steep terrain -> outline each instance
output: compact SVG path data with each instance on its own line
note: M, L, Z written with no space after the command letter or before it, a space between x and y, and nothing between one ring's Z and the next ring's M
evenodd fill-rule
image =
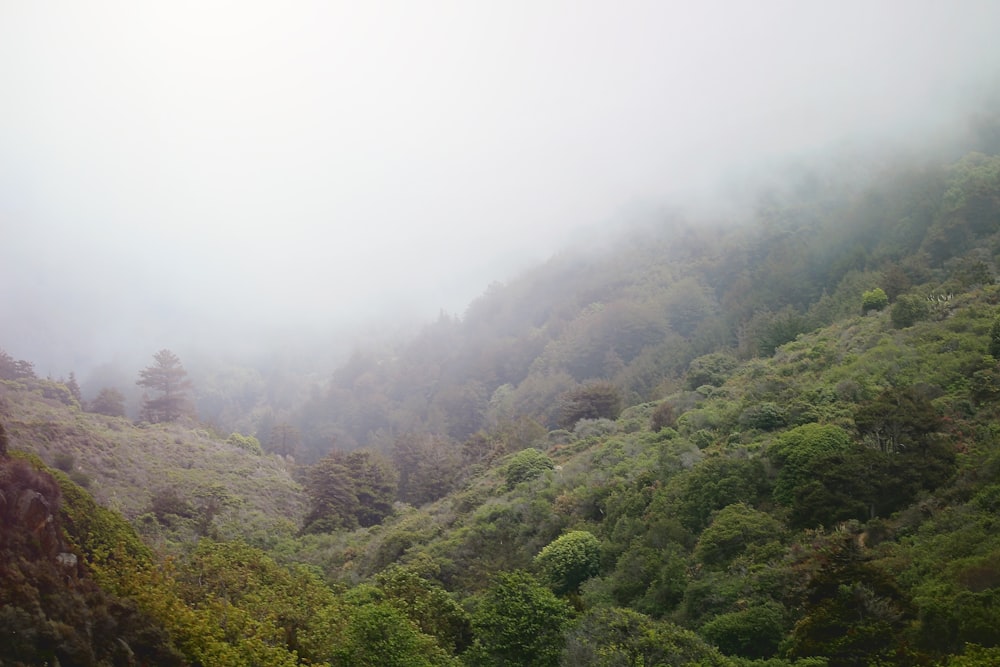
M361 350L295 411L273 411L256 432L266 455L245 436L218 438L191 421L148 425L84 412L63 384L33 377L24 361L0 387L0 415L11 449L25 450L66 473L49 475L41 461L6 463L8 478L36 481L5 487L4 524L17 527L5 545L5 574L34 561L47 570L76 557L78 574L131 606L168 641L149 645L190 664L469 665L985 665L1000 662L1000 289L1000 157L974 153L950 162L895 162L850 179L806 172L795 187L770 193L742 225L674 220L651 226L617 245L566 253L505 286L493 286L461 319L444 316L404 345ZM41 626L62 621L44 605L23 617L27 602L4 600L4 613ZM130 659L94 643L92 664L130 664ZM31 498L44 498L49 510L30 510ZM12 652L0 658L16 665L30 660Z

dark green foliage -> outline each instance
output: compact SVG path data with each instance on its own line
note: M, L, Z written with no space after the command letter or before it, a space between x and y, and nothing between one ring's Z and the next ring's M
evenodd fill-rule
M928 303L926 299L917 295L908 294L900 296L890 310L890 318L892 323L895 328L904 328L912 326L918 322L928 317L930 311Z
M149 510L162 525L173 525L180 519L187 519L195 517L196 511L188 498L183 497L175 487L170 486L159 489L152 494Z
M736 368L738 362L733 357L723 353L713 353L696 358L691 361L687 370L686 379L687 386L692 390L704 385L720 387Z
M436 639L439 645L450 653L463 652L472 641L470 618L468 614L440 585L421 576L414 569L393 565L375 577L375 582L384 593L386 602L402 611L423 633Z
M634 667L646 665L701 665L705 667L724 667L730 664L717 651L694 633L666 621L656 621L633 610L611 608L589 610L574 626L568 635L566 649L560 664L566 667L585 665L596 667Z
M438 499L452 490L460 477L462 461L461 453L456 445L449 440L422 433L406 433L397 438L392 447L392 460L399 473L398 496L400 500L416 505L421 505Z
M337 667L438 667L457 663L434 643L433 639L419 632L411 623L403 611L388 603L368 603L353 611L343 637L337 643L330 646L330 662Z
M797 489L813 480L810 475L813 460L827 454L847 451L852 445L849 435L842 429L833 425L807 424L790 430L777 438L768 451L768 456L781 467L774 488L774 498L783 504L792 504Z
M753 509L742 503L737 503L721 509L714 517L710 525L702 532L694 552L694 557L707 566L714 567L724 566L735 557L754 547L774 541L780 540L783 530L781 523L770 515Z
M989 332L989 341L987 350L989 355L996 359L1000 359L1000 315L997 315L993 320Z
M788 421L787 412L775 403L769 402L763 402L754 404L742 412L739 418L740 425L749 428L770 431L786 425Z
M721 614L714 617L700 628L700 634L726 654L755 659L769 658L775 654L788 629L787 612L779 603L767 602L736 611Z
M601 560L601 548L599 540L589 531L576 530L564 534L543 548L535 558L534 563L541 573L542 577L552 588L555 593L559 595L576 592L584 581L598 574Z
M742 502L753 506L770 491L764 466L759 459L720 457L706 458L685 474L676 476L653 503L657 511L674 515L693 534L700 532L709 522L713 512L729 505Z
M528 448L512 456L504 469L504 475L506 479L507 490L513 489L517 484L537 478L546 471L554 468L554 464L549 457L539 450L532 448Z
M395 495L397 476L390 463L379 454L365 450L346 452L335 450L307 470L306 489L312 506L303 526L303 533L319 533L360 526L366 527L376 525L392 513L392 502Z
M80 559L92 563L95 553L79 546L93 547L94 539L81 539L79 523L66 520L80 509L81 492L64 479L57 481L36 461L0 458L0 632L0 664L31 665L54 664L93 666L145 663L169 666L186 664L161 626L141 612L129 601L102 590L90 575L90 570ZM69 538L77 544L66 543L62 530L65 523ZM106 510L95 508L96 520ZM126 539L118 548L124 551L129 547Z
M612 383L604 381L593 381L571 390L560 396L559 425L570 430L580 419L615 419L620 411L622 403L620 392Z
M909 663L902 633L912 616L910 602L890 574L866 562L854 535L839 533L817 547L812 556L817 567L806 588L800 617L790 635L787 650L789 657L797 658L813 656L826 656L831 666L865 665L874 663L893 664Z
M876 449L884 453L926 452L932 445L936 432L941 428L942 420L932 403L920 390L914 387L887 389L875 399L861 406L855 413L855 422L859 432Z
M472 619L475 641L468 653L469 663L478 666L492 666L517 665L525 667L553 667L559 663L565 640L564 633L568 626L571 616L569 605L561 600L529 574L524 572L499 573L478 603Z

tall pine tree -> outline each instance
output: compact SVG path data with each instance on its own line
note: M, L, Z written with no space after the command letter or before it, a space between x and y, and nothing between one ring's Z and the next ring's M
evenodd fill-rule
M144 396L141 418L152 423L176 421L180 417L192 412L188 395L192 385L178 357L171 350L164 349L154 355L154 364L140 371L140 378L136 384L158 393L155 397Z

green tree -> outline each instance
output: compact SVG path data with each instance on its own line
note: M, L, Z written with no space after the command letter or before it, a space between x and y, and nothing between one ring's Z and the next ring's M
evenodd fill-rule
M812 423L799 426L780 435L773 443L768 451L769 457L781 466L778 474L773 493L775 500L788 505L793 503L796 488L812 480L808 472L810 462L823 454L846 451L852 445L850 437L844 430L836 426Z
M534 560L543 577L557 594L561 594L577 592L581 583L598 574L600 568L601 548L599 540L589 531L576 530L565 533L543 548Z
M702 667L729 667L732 663L696 634L667 621L657 621L630 609L610 608L597 608L587 612L568 634L565 651L560 664L564 667L636 667L668 665L698 665Z
M862 294L862 313L864 314L872 310L881 310L887 306L889 302L889 297L883 289L877 288L866 291Z
M435 643L433 638L420 632L401 609L386 602L371 602L350 610L345 631L328 649L332 653L330 663L336 667L443 667L457 665L456 661Z
M153 423L174 421L191 412L190 402L188 393L192 385L177 355L166 348L154 354L154 364L140 371L140 377L136 384L159 394L152 398L144 398L141 415L144 420Z
M377 453L366 450L347 452L335 450L307 470L305 487L310 499L311 508L303 527L303 533L318 533L376 525L392 513L392 503L396 492L397 475L389 462Z
M17 360L12 357L5 351L0 348L0 379L5 380L15 380L35 378L34 365L30 362L23 360Z
M800 608L800 617L786 641L788 658L819 656L828 658L830 667L879 664L909 664L901 660L905 655L902 633L913 616L910 603L890 573L876 567L866 559L854 535L837 532L812 555L814 574L809 581Z
M88 407L90 412L101 414L114 417L124 417L126 414L125 401L125 397L118 389L112 388L102 388L95 399L89 403Z
M403 612L424 634L434 637L442 648L452 653L465 651L471 641L471 628L469 615L440 585L421 576L414 568L393 564L375 576L375 582L385 595L385 601Z
M503 470L506 481L507 490L513 489L519 483L537 478L546 471L554 468L554 464L549 457L539 450L532 448L528 448L513 455Z
M1000 359L1000 314L994 317L994 318L990 328L989 337L988 354L995 359Z
M779 539L783 531L781 523L768 514L754 509L741 502L723 508L717 513L709 526L702 532L694 552L695 557L701 562L710 566L723 565L753 546L760 545Z
M480 601L472 617L474 643L469 652L470 663L477 666L553 667L558 664L564 645L564 633L571 619L570 607L528 573L521 571L498 574Z
M714 617L702 626L699 634L719 648L723 653L754 659L768 658L775 654L788 628L785 620L786 612L780 604L769 601L732 612L724 613Z
M894 327L898 329L909 327L924 319L928 316L930 311L927 300L917 295L908 294L900 296L892 307L890 313L890 318Z
M736 368L738 364L737 360L728 354L718 353L711 353L694 359L690 362L686 376L686 383L691 390L703 385L720 386L726 381Z
M620 393L615 385L606 381L593 381L573 389L560 396L559 424L563 427L571 429L576 422L582 419L597 419L602 418L615 419L621 410L622 400Z
M78 404L82 404L83 400L82 397L82 393L74 372L70 371L69 378L65 383L65 385L70 392L72 396L77 402Z

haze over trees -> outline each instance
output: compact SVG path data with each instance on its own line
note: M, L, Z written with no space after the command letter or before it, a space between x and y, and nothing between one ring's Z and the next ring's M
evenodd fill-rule
M176 421L181 417L190 413L192 409L189 393L192 387L191 381L187 379L187 373L176 354L164 348L154 355L155 363L141 370L136 384L153 392L153 396L144 395L140 418L152 423Z
M485 293L461 318L442 316L405 343L363 346L323 382L306 391L287 375L235 368L204 374L208 387L196 391L177 355L164 349L140 373L152 418L135 424L81 411L118 415L123 397L109 386L82 407L69 382L39 378L30 363L4 356L0 420L10 459L0 460L0 555L7 564L0 599L22 642L0 649L4 661L99 664L125 650L87 629L112 626L134 654L163 664L296 665L700 664L721 667L882 664L947 666L996 663L1000 655L998 502L1000 375L996 354L1000 301L1000 156L966 156L943 164L897 163L850 187L829 175L773 196L743 225L702 227L671 219L594 253L569 252ZM89 593L57 607L43 593L68 582ZM213 424L188 421L181 396L211 407Z
M1000 665L1000 100L986 97L1000 70L997 2L739 3L480 3L243 3L236 12L207 3L38 3L0 2L0 448L0 665L223 667L971 667Z

